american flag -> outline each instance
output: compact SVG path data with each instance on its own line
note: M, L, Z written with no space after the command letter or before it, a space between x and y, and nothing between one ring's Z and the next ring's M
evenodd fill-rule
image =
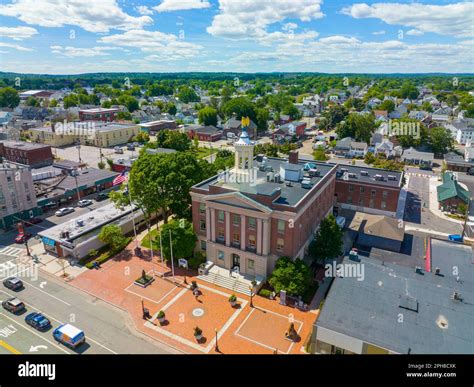
M113 186L116 186L121 184L127 181L128 179L128 172L124 171L121 174L116 177L113 181Z

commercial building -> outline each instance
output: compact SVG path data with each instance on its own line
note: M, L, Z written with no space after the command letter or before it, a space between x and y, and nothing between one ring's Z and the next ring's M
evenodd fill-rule
M78 113L80 121L89 121L110 122L115 121L116 115L120 110L117 108L95 108L93 109L78 110L80 111Z
M402 161L407 164L418 165L422 167L431 168L433 164L434 160L434 153L418 151L412 147L405 150L404 151L401 157Z
M20 93L19 92L19 96L21 100L25 100L29 98L29 97L33 97L37 99L42 98L48 98L55 93L53 91L41 90L28 90Z
M453 209L457 209L459 205L464 204L467 206L469 203L470 198L470 194L468 188L462 183L458 182L453 172L448 171L443 174L443 183L437 187L437 195L439 207L445 211Z
M28 165L33 168L42 167L53 164L53 157L50 145L25 142L23 141L2 141L0 144L0 156L7 160L18 163Z
M27 219L32 218L41 213L37 205L34 186L30 167L25 165L11 162L4 162L0 164L0 185L1 189L0 196L0 228L7 229L15 225L21 219Z
M78 143L85 145L91 145L99 147L112 147L118 145L124 144L132 140L139 132L138 126L130 124L116 123L77 122L63 123L59 122L50 127L43 127L31 129L30 134L33 141L57 147L66 146Z
M189 125L184 128L184 130L187 134L190 139L194 139L197 135L198 140L201 141L213 142L221 139L223 131L211 125L207 126L197 125Z
M396 216L397 207L403 183L403 172L391 171L375 168L364 167L348 165L338 165L335 192L338 207L352 210L393 217Z
M92 249L97 250L105 245L99 240L98 236L103 226L113 224L117 225L121 228L123 235L133 232L133 221L138 229L144 224L144 217L142 212L134 208L133 213L131 207L127 207L123 209L118 209L112 203L96 209L78 217L42 231L38 233L42 240L45 251L55 256L59 257L72 258L78 260L87 256Z
M177 128L177 123L173 120L157 120L159 121L155 121L138 124L139 129L149 134L150 135L155 136L159 131L166 130L173 130Z
M312 352L323 354L474 354L474 271L472 246L433 239L427 243L426 267L413 268L364 257L357 262L346 258L342 261L341 271L344 275L334 279L318 318L315 323L312 336ZM457 273L453 272L453 267L458 269ZM364 274L358 276L353 273Z
M235 144L235 163L234 168L200 183L191 188L193 223L198 236L198 249L206 252L208 262L221 268L236 271L250 278L265 279L273 271L276 260L282 256L286 256L303 258L306 250L321 222L333 210L337 166L325 163L299 161L297 152L291 152L289 159L271 158L260 156L254 157L254 144L244 128L239 139Z

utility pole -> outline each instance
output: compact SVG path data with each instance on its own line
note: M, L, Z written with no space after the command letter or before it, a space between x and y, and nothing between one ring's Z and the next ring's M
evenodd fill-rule
M81 199L81 198L79 190L77 178L78 170L76 169L73 170L75 182L76 188L76 190L78 201L82 200Z

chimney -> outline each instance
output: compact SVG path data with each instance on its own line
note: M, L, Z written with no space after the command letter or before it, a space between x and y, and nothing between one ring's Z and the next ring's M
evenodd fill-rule
M298 164L299 156L299 155L298 151L294 150L291 150L289 154L289 163L292 164Z

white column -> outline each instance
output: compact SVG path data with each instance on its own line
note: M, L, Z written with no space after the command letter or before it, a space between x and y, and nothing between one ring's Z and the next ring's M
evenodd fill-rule
M264 220L263 223L263 245L262 254L264 255L268 255L270 248L270 237L269 220Z
M211 213L211 238L212 242L215 242L216 240L216 235L215 218L215 209L213 208L212 207L210 211Z
M261 255L262 253L262 219L258 218L257 221L257 254Z
M210 241L211 239L211 226L212 228L211 221L211 210L208 208L206 208L206 237L207 241Z
M230 227L230 214L227 210L225 213L225 234L226 232L225 238L225 242L226 246L230 246L231 242Z
M241 231L241 249L244 250L246 249L246 217L245 215L241 215L241 225L240 223Z

